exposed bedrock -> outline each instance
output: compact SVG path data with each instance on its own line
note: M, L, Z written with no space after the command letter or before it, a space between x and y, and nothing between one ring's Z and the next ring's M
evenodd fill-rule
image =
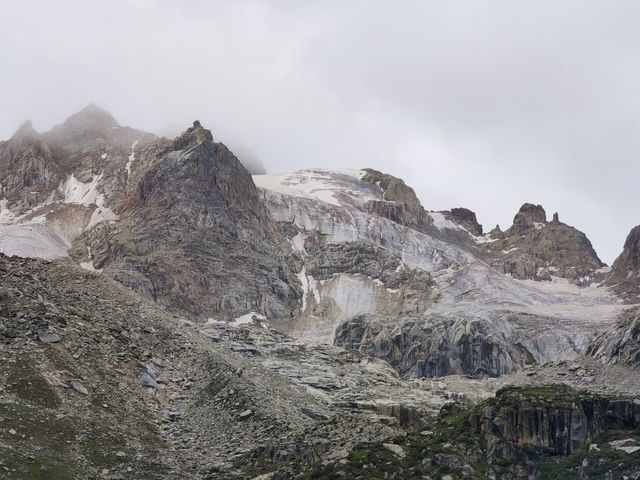
M490 376L495 377L521 369L525 365L535 363L541 355L535 342L520 335L512 327L501 331L496 327L503 322L489 322L436 315L388 320L361 315L350 319L340 325L336 331L335 343L349 349L356 349L375 357L385 359L404 377L435 377L453 374L466 374L478 377Z
M482 434L487 443L487 457L493 462L534 461L545 455L568 455L588 445L592 439L608 429L635 431L640 427L640 401L631 399L615 399L578 392L562 385L553 385L545 387L532 387L528 389L508 389L498 392L497 396L476 410L469 418L472 429Z
M297 257L260 200L250 175L231 152L223 144L213 142L211 133L196 123L175 141L141 176L136 188L131 191L122 211L120 221L109 225L101 225L86 233L75 249L79 256L89 247L97 268L103 268L112 277L159 303L178 311L201 317L232 319L250 311L258 312L268 316L290 317L299 306L300 292L294 272L299 269Z
M636 306L622 313L615 324L609 329L597 338L589 348L588 353L598 359L608 364L618 364L627 365L633 367L640 367L640 311Z
M545 212L542 206L525 203L514 218L512 227L503 232L494 229L490 234L492 241L481 245L494 256L489 261L496 270L519 279L531 279L541 281L551 281L553 276L565 278L578 285L585 286L601 282L607 278L608 271L598 257L586 235L580 231L559 221L556 214L551 222L547 222Z

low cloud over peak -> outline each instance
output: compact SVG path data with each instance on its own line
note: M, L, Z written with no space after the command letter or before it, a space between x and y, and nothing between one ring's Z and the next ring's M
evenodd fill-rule
M404 178L416 191L427 209L439 210L462 204L472 207L483 225L509 225L514 212L526 200L536 201L587 233L601 257L609 264L620 251L628 230L640 222L637 212L640 138L638 126L640 65L637 54L640 38L636 25L640 4L631 1L493 2L466 1L453 3L410 1L399 3L368 1L340 2L199 1L182 3L163 1L82 2L77 0L12 2L1 0L0 42L0 55L3 114L0 118L0 138L9 138L27 117L38 131L45 131L92 101L109 111L121 124L161 134L198 118L223 142L245 155L260 159L268 171L279 172L311 167L372 167Z

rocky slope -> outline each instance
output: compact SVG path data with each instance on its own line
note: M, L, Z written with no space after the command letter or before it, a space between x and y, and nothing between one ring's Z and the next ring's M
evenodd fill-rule
M522 478L558 468L584 478L633 473L626 456L619 469L583 450L620 427L635 441L638 355L636 235L633 231L612 270L602 264L585 235L532 203L523 205L510 228L485 233L472 210L428 211L405 181L372 169L343 171L307 170L278 176L249 174L233 153L198 122L172 141L120 125L108 112L90 105L50 131L39 134L27 123L0 147L0 252L21 257L0 257L0 406L1 478L146 478L318 478L385 473L387 478L458 475L474 478ZM509 383L535 389L501 391L497 399L487 400ZM624 395L627 417L609 408ZM619 460L616 448L606 442L605 453ZM547 386L561 382L586 391ZM437 430L436 439L415 432ZM66 444L50 441L57 434Z
M543 223L538 229L526 212L517 217L517 225L497 238L492 234L478 237L462 226L464 222L475 231L472 212L456 210L459 219L453 222L453 212L426 212L403 182L372 171L336 172L313 170L281 176L253 176L272 215L277 220L296 227L291 240L301 253L306 266L299 275L312 293L302 309L303 315L292 322L272 323L303 338L331 340L334 331L337 343L389 360L403 375L430 376L458 373L493 376L516 371L525 365L572 357L585 351L590 341L606 328L623 308L605 288L579 288L574 271L568 266L576 257L587 266L578 272L594 272L602 267L588 243L572 243L573 239L586 239L583 234L556 221ZM332 274L331 278L317 278L307 265L314 265L313 250L306 245L319 239L334 250L350 249L356 265L363 265L365 256L355 253L355 246L372 245L396 257L401 263L389 263L391 268L427 273L432 280L428 285L425 308L414 310L398 305L396 288L385 284L379 272L363 272L351 265L324 269ZM492 268L489 263L512 261L502 246L510 242L520 245L523 253L516 262L559 266L546 282L517 278ZM317 310L318 303L332 307ZM327 282L341 287L327 289Z
M0 172L3 188L0 218L0 252L52 259L69 255L89 269L100 270L152 299L177 311L205 318L212 317L230 320L252 311L271 316L291 316L298 308L301 289L293 272L297 268L295 255L260 201L250 176L236 158L223 144L214 142L211 133L197 124L172 142L118 124L110 115L92 104L47 133L39 134L28 124L23 125L12 139L0 145Z
M309 346L260 325L213 322L204 325L176 316L108 278L65 263L0 256L0 478L177 478L248 478L243 472L265 461L277 468L280 462L339 461L362 439L377 441L423 425L451 398L486 398L494 387L468 394L440 382L403 382L387 363L328 345Z
M514 217L512 226L504 232L494 231L488 235L491 241L483 244L494 257L490 261L492 267L499 271L520 279L531 279L551 282L553 276L565 278L576 284L583 286L600 283L605 279L608 270L598 257L584 233L559 221L557 212L551 221L547 221L545 212L542 206L525 203Z
M625 241L622 252L612 265L612 277L607 281L607 285L611 286L616 292L620 296L630 303L637 303L640 299L640 260L640 226L636 226L629 233Z
M640 446L638 402L628 398L607 398L586 394L561 385L548 385L534 388L506 388L497 392L496 396L471 409L462 409L454 405L447 406L428 430L380 443L363 443L354 451L343 465L317 468L309 478L327 479L343 477L350 478L392 478L400 480L418 478L563 479L595 480L637 478L640 474L640 463L637 456Z
M294 272L296 263L291 248L260 201L250 176L224 144L214 142L211 133L197 122L173 142L151 145L145 155L155 157L147 166L139 166L134 185L128 190L117 222L100 224L86 231L77 241L72 255L80 261L92 261L94 267L163 305L205 319L210 317L230 320L251 311L270 316L289 317L298 307L300 292Z

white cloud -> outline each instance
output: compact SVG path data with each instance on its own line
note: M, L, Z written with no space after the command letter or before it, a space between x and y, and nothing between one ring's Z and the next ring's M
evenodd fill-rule
M509 0L411 1L207 1L171 2L167 0L92 1L0 1L0 89L3 93L0 138L7 138L24 119L31 118L37 128L45 130L91 101L109 109L121 123L152 131L180 130L197 118L213 130L215 137L232 146L253 151L271 172L317 166L336 167L372 166L404 178L415 187L427 208L438 209L461 205L474 209L486 227L508 223L524 201L542 203L550 215L558 209L561 219L585 231L608 263L618 254L629 228L640 222L636 209L640 195L637 185L640 168L635 157L640 145L637 86L640 82L638 17L640 6L637 2L581 0L524 2Z

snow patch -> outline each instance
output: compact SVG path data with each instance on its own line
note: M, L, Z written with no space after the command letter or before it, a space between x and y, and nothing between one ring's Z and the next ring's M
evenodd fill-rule
M465 231L466 229L455 223L447 219L442 213L438 212L429 212L428 215L432 218L435 227L442 231L446 229L451 230L461 230Z
M113 221L118 220L119 217L110 209L103 205L104 201L103 196L100 194L99 202L91 217L89 224L86 226L89 228L102 222L109 221Z
M90 246L87 246L87 253L89 260L86 262L80 262L80 267L89 271L98 272L102 272L102 269L96 269L94 265Z
M319 305L321 300L319 292L317 288L317 283L315 279L310 275L306 275L306 266L303 266L302 270L297 274L297 278L298 278L301 284L303 289L302 306L302 311L306 312L308 304L308 300L307 299L309 294L312 294L314 298L317 306Z
M132 164L135 160L135 149L139 141L140 140L137 140L132 144L131 149L131 153L128 158L128 161L126 165L127 178L130 177L131 173L131 168Z
M250 324L254 322L254 318L257 320L262 321L267 320L265 316L258 313L252 311L233 320L233 321L229 323L233 326L240 326L246 324Z
M94 177L91 182L84 183L80 181L73 175L68 177L64 185L64 203L73 204L80 204L85 206L89 206L96 203L99 194L98 189L98 184L102 177L102 174Z
M480 236L473 236L474 243L481 244L497 242L498 238L491 238L490 234L488 232L487 234Z
M0 226L0 251L8 256L14 255L25 258L41 258L49 260L67 256L67 246L63 240L41 223L36 222L27 224L9 225Z
M302 232L298 232L290 241L294 250L303 254L306 255L306 251L304 245L305 240Z
M15 218L15 215L9 210L8 205L8 201L5 197L5 199L0 200L0 224L4 223Z
M369 200L381 200L381 194L376 194L371 190L370 185L360 184L360 179L367 173L360 170L347 170L331 171L317 169L319 170L305 170L283 175L256 175L252 177L257 187L267 190L300 198L305 198L322 202L335 206L340 206L346 203L362 204Z
M359 169L342 169L340 170L336 170L336 172L355 177L359 180L362 180L367 173L365 170Z
M218 325L225 325L226 323L226 322L212 318L208 318L207 320L207 324Z

